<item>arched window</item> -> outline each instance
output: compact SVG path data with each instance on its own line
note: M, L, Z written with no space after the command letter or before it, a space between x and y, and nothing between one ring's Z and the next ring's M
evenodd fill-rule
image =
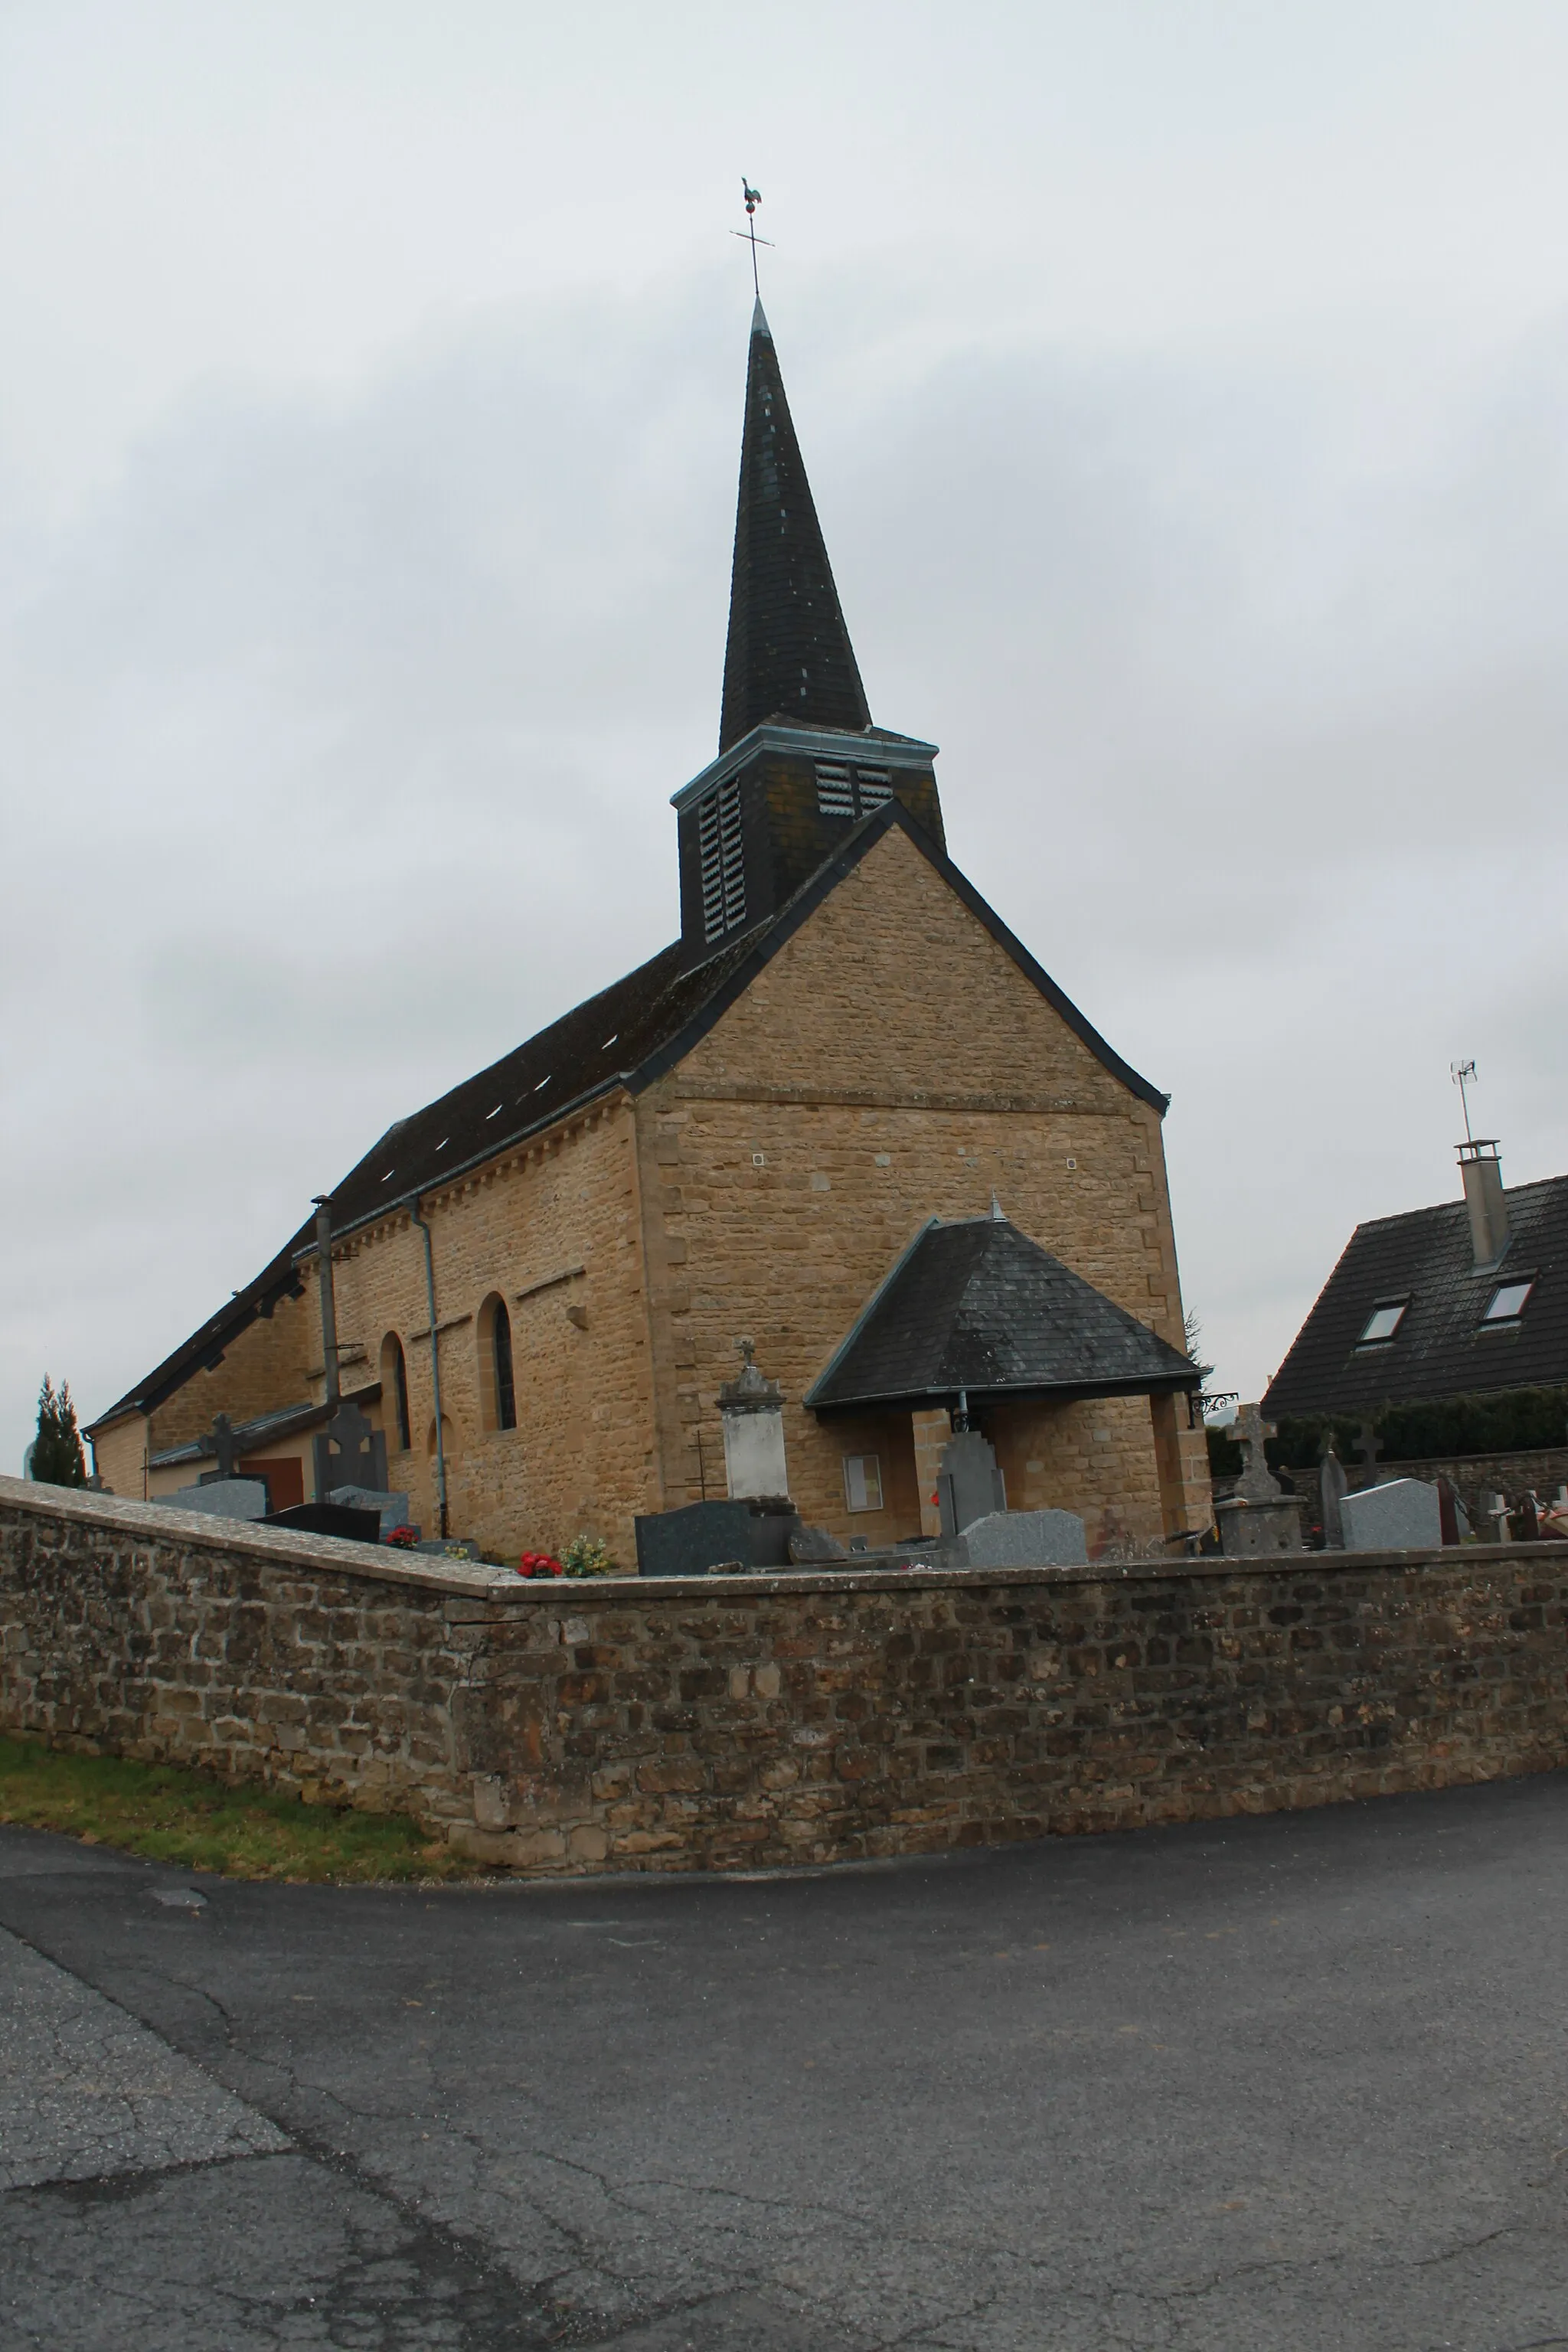
M497 1429L509 1430L516 1428L515 1395L510 1317L505 1303L498 1298L493 1310L490 1336Z
M405 1360L401 1340L395 1332L384 1336L380 1351L383 1421L388 1431L395 1436L396 1450L406 1452L412 1445L410 1408Z

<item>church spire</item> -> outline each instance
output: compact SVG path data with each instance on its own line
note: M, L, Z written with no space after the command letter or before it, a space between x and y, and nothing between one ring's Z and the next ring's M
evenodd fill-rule
M773 338L758 297L752 315L720 739L721 753L767 719L795 726L863 730L872 724L789 412Z

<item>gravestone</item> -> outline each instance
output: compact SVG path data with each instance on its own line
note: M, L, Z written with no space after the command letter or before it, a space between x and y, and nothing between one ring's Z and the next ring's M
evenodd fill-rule
M1076 1566L1087 1564L1085 1522L1077 1514L1058 1509L1045 1509L1029 1512L994 1512L969 1525L960 1540L966 1563L972 1568Z
M1342 1507L1345 1548L1351 1550L1386 1550L1437 1547L1442 1541L1441 1514L1436 1486L1411 1478L1402 1478L1347 1495Z
M755 1498L788 1499L788 1485L783 1423L783 1397L779 1384L765 1378L755 1366L752 1342L747 1338L738 1342L742 1360L742 1373L719 1390L729 1497L737 1500Z
M1469 1518L1458 1488L1447 1474L1441 1474L1437 1481L1442 1544L1446 1547L1457 1546L1469 1537L1471 1531Z
M793 1566L816 1565L843 1560L848 1557L846 1547L827 1530L822 1528L797 1523L788 1536L788 1560Z
M169 1495L152 1498L166 1507L241 1521L259 1521L267 1516L268 1495L264 1480L232 1477L225 1480L208 1479Z
M1006 1510L1005 1491L994 1448L978 1432L965 1430L952 1436L943 1446L939 1464L937 1485L942 1536L951 1538L963 1532L977 1519Z
M216 1458L216 1468L198 1474L198 1485L206 1485L233 1480L238 1474L237 1465L240 1448L238 1438L226 1414L220 1412L215 1418L210 1434L201 1441L204 1451L210 1450Z
M751 1532L750 1564L754 1570L786 1569L792 1564L789 1547L791 1535L801 1524L794 1506L782 1498L751 1498L748 1502Z
M1242 1405L1229 1433L1243 1451L1244 1467L1231 1497L1215 1504L1222 1552L1228 1557L1256 1557L1301 1549L1300 1507L1295 1497L1286 1496L1267 1465L1266 1439L1274 1433L1272 1425L1264 1422L1258 1403Z
M1321 1524L1325 1548L1343 1548L1342 1505L1348 1491L1348 1480L1344 1466L1338 1455L1331 1431L1321 1463Z
M384 1539L394 1529L409 1524L409 1498L406 1492L384 1492L347 1486L332 1489L326 1499L331 1504L367 1512L374 1510L378 1514L381 1539Z
M374 1429L364 1413L351 1403L344 1403L312 1444L317 1499L323 1500L336 1488L351 1486L383 1495L388 1487L384 1433Z
M1361 1470L1364 1486L1371 1486L1378 1482L1378 1461L1384 1450L1383 1444L1371 1423L1363 1423L1355 1441L1358 1465Z
M358 1509L324 1500L290 1507L268 1516L264 1524L374 1545L380 1542L380 1521L378 1512Z
M752 1515L744 1500L715 1500L696 1503L661 1513L636 1517L634 1522L639 1574L653 1577L704 1575L714 1563L740 1559L749 1563L752 1556Z

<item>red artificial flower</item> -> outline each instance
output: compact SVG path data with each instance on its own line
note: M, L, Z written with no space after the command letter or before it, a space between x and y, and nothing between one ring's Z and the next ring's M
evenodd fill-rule
M394 1547L410 1549L415 1547L418 1540L416 1530L412 1525L403 1524L390 1530L383 1539L386 1544Z
M521 1555L517 1572L526 1579L545 1576L560 1576L563 1573L563 1565L551 1555L535 1552L526 1552Z

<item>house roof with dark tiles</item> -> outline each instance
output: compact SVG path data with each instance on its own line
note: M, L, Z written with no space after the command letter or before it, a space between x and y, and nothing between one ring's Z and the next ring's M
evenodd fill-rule
M806 1394L805 1404L818 1412L951 1402L963 1391L972 1402L1040 1396L1086 1397L1197 1389L1202 1373L1194 1363L999 1214L945 1224L934 1220L921 1231L871 1298L831 1363Z
M1507 1189L1510 1238L1500 1262L1480 1273L1474 1265L1468 1215L1462 1200L1362 1223L1355 1231L1261 1402L1267 1416L1374 1412L1387 1405L1483 1391L1568 1382L1568 1176ZM1488 1328L1481 1318L1499 1286L1528 1280L1532 1287L1518 1321ZM1391 1339L1366 1347L1358 1343L1375 1307L1403 1301L1406 1307Z

